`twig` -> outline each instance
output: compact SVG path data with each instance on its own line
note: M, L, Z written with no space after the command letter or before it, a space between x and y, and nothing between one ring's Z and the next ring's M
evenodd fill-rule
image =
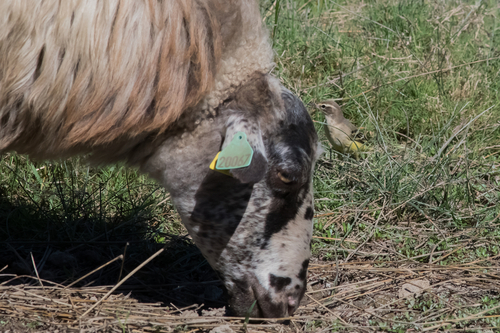
M165 250L166 246L163 247L163 248L159 250L136 268L125 277L118 283L102 298L84 313L80 316L79 320L80 320L101 303L110 295L122 284L126 281L139 270L160 254Z
M97 268L80 278L66 286L62 289L66 289L69 288L75 284L89 276L103 268L117 260L123 258L123 255L119 255L119 256L104 264Z
M359 243L359 241L352 240L348 239L335 238L325 237L313 236L312 238L328 240L343 241L353 243Z
M328 308L312 297L313 296L307 295L307 297L308 297L321 307L325 309L326 310L340 321L345 325L347 325L347 322L346 322L340 317Z
M15 289L19 291L27 294L31 296L55 303L66 307L72 307L72 305L49 298L33 293L29 292L29 291L13 287Z
M442 241L446 239L446 237L442 231L430 217L421 209L417 206L412 204L413 207L417 209L420 213L424 215L424 216L436 229L441 235L443 239L438 244L442 242Z
M438 258L431 263L435 264L449 256L458 251L467 247L467 246L464 245L464 246L459 247L449 253Z
M306 292L307 295L314 294L314 293L327 291L334 290L340 288L354 287L358 287L360 283L361 284L376 281L380 278L374 278L372 279L361 281L354 283L339 285L333 287L316 290Z
M356 251L351 252L347 257L345 261L347 262L348 261L358 252L360 248L366 244L371 238L372 237L381 218L383 214L384 208L385 210L386 200L384 200L382 208L381 207L379 215L378 217L369 236L365 239L365 241L354 250Z
M127 242L124 249L123 258L120 270L119 276L117 280L118 281L120 281L123 271L126 255L126 252L129 245L129 243Z
M39 275L34 259L32 252L30 252L30 254L32 262L34 269L35 272L39 283L42 287L44 290L45 291L44 285L43 284L39 276Z
M265 22L268 17L272 15L272 12L276 4L277 0L275 0L271 6L268 10L265 16L262 21Z

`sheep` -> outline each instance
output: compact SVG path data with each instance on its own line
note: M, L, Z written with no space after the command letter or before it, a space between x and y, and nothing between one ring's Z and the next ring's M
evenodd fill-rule
M123 161L156 179L168 190L186 228L209 263L218 273L228 291L229 309L236 315L258 317L283 317L294 314L305 292L314 211L312 187L312 172L320 150L314 125L302 102L269 73L273 67L273 52L255 0L64 0L1 0L0 5L0 152L14 151L39 159L61 158L85 153L96 164ZM242 132L254 153L250 165L226 170L211 170L209 166L219 151L223 151Z

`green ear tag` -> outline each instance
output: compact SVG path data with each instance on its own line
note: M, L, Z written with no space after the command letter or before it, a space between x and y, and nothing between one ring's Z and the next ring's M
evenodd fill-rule
M247 135L243 132L237 132L227 147L222 150L218 156L217 164L215 169L224 170L234 169L246 167L250 165L253 155L253 150L247 140Z

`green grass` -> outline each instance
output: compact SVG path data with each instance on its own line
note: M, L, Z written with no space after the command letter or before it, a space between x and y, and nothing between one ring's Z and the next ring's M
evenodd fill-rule
M273 18L278 2L261 0L261 8L273 32L274 47L278 56L275 72L286 86L300 96L307 105L329 98L337 99L347 117L371 135L368 144L370 149L360 161L330 156L328 142L322 131L324 117L310 108L323 144L327 151L318 162L314 179L316 204L315 235L313 254L320 259L346 263L363 260L378 267L392 267L403 264L430 265L447 268L480 260L494 275L498 270L498 259L489 259L500 254L500 245L500 5L495 1L291 1L281 0L278 21ZM416 316L406 318L407 313L396 318L408 324L392 324L390 320L372 319L372 324L388 331L395 331L415 328ZM431 298L419 309L424 317L434 312L439 313L439 299ZM464 328L474 324L488 326L487 320L494 321L499 318L451 322L451 328ZM465 317L478 311L470 304L454 316ZM435 318L443 320L456 317L444 314ZM498 295L489 307L498 306Z
M322 131L323 116L311 110L326 153L318 161L314 179L316 219L314 243L312 255L321 260L344 264L366 262L376 269L402 267L462 268L456 274L461 278L481 275L463 271L468 263L481 263L481 272L493 279L498 276L500 240L500 5L495 1L395 1L260 0L261 10L271 33L277 56L275 73L287 87L301 97L306 105L329 98L336 98L342 106L345 116L369 133L368 150L360 161L330 157L327 140ZM62 162L32 162L21 156L8 154L0 157L0 233L2 241L29 240L44 242L69 241L77 244L99 235L108 240L108 231L123 225L124 233L163 243L166 234L184 232L164 190L148 178L122 166L113 166L97 169L89 167L78 158ZM471 329L499 326L499 296L492 293L482 295L471 293L468 299L454 298L440 290L396 303L407 312L396 312L362 322L366 327L395 332L431 327L441 320L447 324L436 329ZM302 328L311 331L328 328L333 331L349 330L349 326L324 316ZM335 283L356 281L345 272L331 278ZM445 312L450 297L454 312ZM489 310L479 318L473 315Z
M91 168L80 158L57 162L32 162L25 157L14 154L5 154L0 165L0 220L5 221L11 220L17 223L0 225L2 240L8 240L10 236L39 241L48 240L57 241L68 236L71 241L82 241L99 229L103 231L125 223L129 225L140 222L151 224L165 221L164 215L173 210L171 203L159 206L155 205L166 197L164 189L153 181L131 169L118 165L101 168ZM179 232L179 225L165 223L166 232ZM61 229L65 230L65 235L61 236Z
M280 14L273 38L278 56L276 72L285 84L302 98L306 104L328 98L339 99L346 116L374 136L368 143L371 149L362 161L330 161L327 153L319 162L314 183L317 201L316 208L320 212L348 208L365 211L375 217L382 211L399 220L412 219L439 219L445 229L474 228L478 230L494 227L500 210L497 206L499 198L500 106L500 38L499 7L495 1L472 2L460 1L435 2L421 1L379 1L357 2L311 1L281 1ZM270 1L262 1L261 6L266 17L275 9ZM314 113L318 131L322 132L323 116ZM351 218L353 222L360 219L353 213ZM384 227L387 237L394 236ZM329 147L323 134L323 146Z

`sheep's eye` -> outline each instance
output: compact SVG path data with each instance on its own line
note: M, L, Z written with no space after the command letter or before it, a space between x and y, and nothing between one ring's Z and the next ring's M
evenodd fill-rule
M278 177L283 183L288 184L292 182L292 180L286 177L289 176L280 172L278 172Z

